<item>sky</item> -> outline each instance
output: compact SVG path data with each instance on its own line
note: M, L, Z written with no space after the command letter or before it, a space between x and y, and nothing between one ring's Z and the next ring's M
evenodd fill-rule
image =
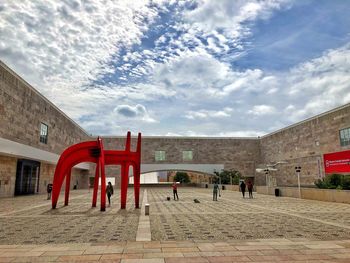
M265 0L194 0L190 1L156 0L151 1L107 0L20 1L2 0L0 4L0 59L34 87L89 133L95 135L125 135L127 131L150 136L184 136L251 137L261 136L350 102L350 0Z

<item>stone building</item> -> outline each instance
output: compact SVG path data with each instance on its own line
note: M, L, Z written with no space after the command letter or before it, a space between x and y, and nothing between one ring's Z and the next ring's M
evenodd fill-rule
M294 167L298 165L302 167L301 178L301 185L312 185L315 180L324 176L323 161L323 154L331 152L350 150L350 103L343 106L290 126L259 138L219 138L209 137L205 138L183 137L142 137L142 172L183 170L191 172L200 172L204 174L209 174L222 169L234 169L240 171L244 176L249 177L255 176L255 182L259 185L266 185L266 175L256 173L256 168L264 168L268 164L283 161L288 163L277 166L278 171L271 172L268 176L280 186L296 185L296 179ZM62 151L68 146L83 141L97 139L92 137L59 109L13 71L0 61L0 196L11 196L18 194L45 193L47 183L52 182L55 166ZM73 169L71 185L78 184L78 188L87 188L90 179L94 174L94 166L83 163ZM114 137L103 137L104 149L124 149L125 135ZM116 177L116 184L120 182L118 166L109 166L106 170L107 177ZM132 138L132 147L135 147L136 139Z
M345 105L300 122L264 136L260 138L260 147L262 164L268 164L286 160L287 164L282 164L277 166L278 171L270 173L276 180L277 185L282 186L293 186L297 185L297 177L295 171L295 166L301 166L301 185L313 185L314 181L325 176L323 160L323 154L327 153L345 151L350 149L350 104ZM265 184L265 176L257 173L255 181L259 184Z
M142 172L162 171L178 171L199 172L206 174L213 174L214 171L218 171L222 169L234 169L239 171L246 176L254 176L257 165L261 162L260 157L259 142L258 138L246 138L198 137L172 137L146 136L142 138L141 155L142 164L141 169ZM103 140L105 149L123 149L125 146L125 137L103 137ZM107 176L112 176L119 173L118 166L106 167L106 172ZM136 138L133 138L131 146L134 150L136 146ZM117 181L121 180L117 178Z
M47 99L3 63L0 60L0 196L11 196L15 194L23 194L42 193L46 191L46 185L50 182L52 182L55 166L62 151L68 146L89 139L89 135L78 125ZM89 165L85 164L81 164L73 170L71 184L78 184L78 187L87 187L87 181L85 178L89 169Z

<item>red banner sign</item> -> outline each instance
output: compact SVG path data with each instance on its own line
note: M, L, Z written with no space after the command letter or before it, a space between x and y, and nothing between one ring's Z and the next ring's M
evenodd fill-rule
M324 154L324 162L325 172L326 174L335 173L350 173L350 150L346 151L332 153Z

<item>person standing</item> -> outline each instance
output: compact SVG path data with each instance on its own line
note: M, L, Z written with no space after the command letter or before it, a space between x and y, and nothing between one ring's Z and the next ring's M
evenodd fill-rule
M218 191L220 196L220 192L219 185L216 183L218 182L215 182L213 188L213 201L218 201L217 199Z
M49 183L47 186L47 194L48 192L47 200L50 200L51 198L51 194L53 186L53 184Z
M245 197L245 195L246 185L244 181L242 181L240 185L241 190L243 197L244 199Z
M112 182L108 182L108 184L106 188L106 192L108 199L109 207L111 204L111 203L110 199L114 192L113 187L111 183Z
M247 185L248 190L249 194L249 198L253 198L253 193L252 195L253 189L253 184L251 180L248 180Z
M178 201L179 199L177 191L177 185L176 181L174 181L172 186L174 198L174 200L176 200L175 197L175 195Z

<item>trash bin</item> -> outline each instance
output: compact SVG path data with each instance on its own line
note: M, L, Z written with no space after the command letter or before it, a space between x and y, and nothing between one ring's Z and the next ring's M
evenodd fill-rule
M208 184L205 184L205 188L208 188Z
M275 196L278 197L280 196L280 189L276 188L275 189Z
M223 184L222 186L222 190L225 190L225 186Z

